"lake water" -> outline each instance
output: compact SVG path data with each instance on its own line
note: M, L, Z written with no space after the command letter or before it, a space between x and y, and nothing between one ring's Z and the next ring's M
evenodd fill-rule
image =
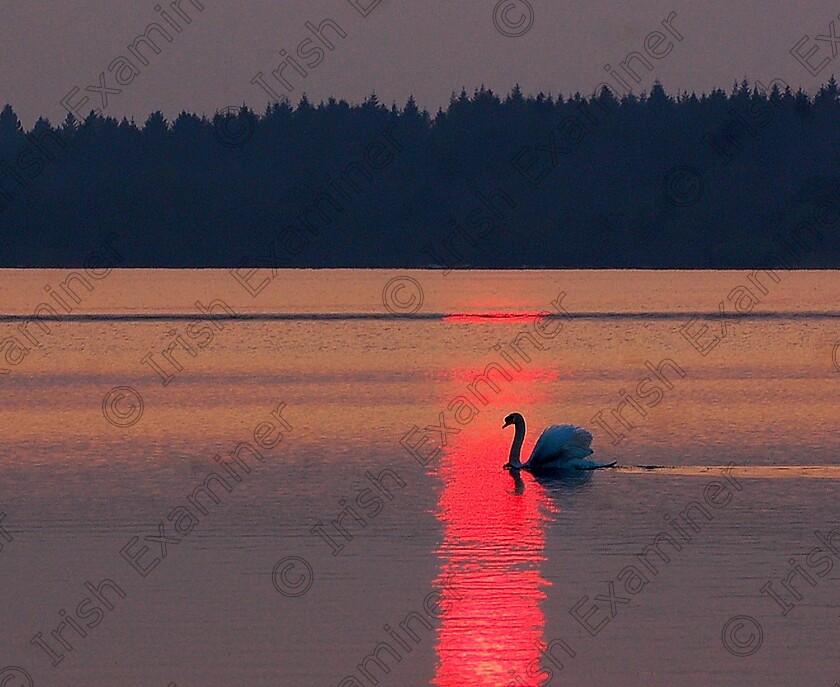
M2 685L253 685L325 686L684 685L833 685L840 680L840 514L839 510L840 274L833 272L586 272L262 271L258 272L121 270L73 278L62 291L69 270L0 271L2 354L0 361L0 507L1 669ZM526 456L543 426L573 423L591 429L596 460L618 461L619 468L552 480L502 470L513 436L501 420L516 410L529 422ZM44 302L65 319L24 322Z

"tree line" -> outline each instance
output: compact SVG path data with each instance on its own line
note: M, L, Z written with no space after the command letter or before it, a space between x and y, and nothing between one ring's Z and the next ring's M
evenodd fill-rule
M668 94L658 82L647 94L617 96L607 88L589 96L524 95L518 86L503 97L484 87L454 95L435 115L419 108L412 97L403 107L382 105L374 93L358 105L333 98L315 105L304 95L296 105L286 101L270 104L261 115L244 105L204 116L183 112L172 122L156 111L141 125L92 112L82 122L70 114L57 126L42 117L27 131L9 104L0 113L0 267L77 267L92 247L113 233L122 248L120 266L177 267L229 267L267 265L280 267L673 268L840 267L840 243L833 239L840 214L840 92L833 76L813 97L778 80L767 86L745 82L703 94Z

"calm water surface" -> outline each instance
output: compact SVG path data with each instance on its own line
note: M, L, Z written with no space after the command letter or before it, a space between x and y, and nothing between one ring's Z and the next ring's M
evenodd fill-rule
M0 403L0 506L1 664L15 686L27 670L35 685L287 685L291 686L718 685L826 685L840 681L840 516L838 512L840 372L835 365L840 334L840 275L835 272L785 272L750 283L746 272L511 272L281 271L254 297L226 271L118 270L65 297L73 318L26 325L20 321L60 291L68 271L0 271L3 352ZM526 455L544 425L567 422L591 428L597 460L617 460L622 468L556 481L502 471L513 434L500 426L511 411L521 411L529 422ZM251 319L204 321L197 303L227 309ZM142 415L132 416L130 398L106 394L128 386L143 399ZM191 495L211 472L227 478L210 493ZM84 585L113 581L100 602ZM666 555L639 556L655 540ZM179 370L160 355L172 343ZM253 287L272 274L264 269L249 279ZM474 380L488 369L495 388ZM230 456L238 450L247 473Z

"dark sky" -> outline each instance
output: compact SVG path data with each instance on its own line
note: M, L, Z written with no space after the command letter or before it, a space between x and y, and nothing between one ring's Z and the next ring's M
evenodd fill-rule
M814 38L840 32L839 5L825 0L770 2L719 0L665 2L636 0L629 4L600 0L529 0L532 14L521 0L434 0L352 0L371 11L366 18L346 0L251 0L247 3L201 0L202 12L188 0L181 0L182 11L193 18L189 25L170 8L169 13L182 32L167 25L154 6L171 0L5 0L0 7L0 98L13 104L28 127L39 114L60 120L66 112L59 102L75 88L81 90L67 101L75 107L86 94L91 99L81 110L102 106L101 94L83 89L99 85L102 71L106 87L123 89L109 95L105 114L143 119L152 110L161 109L170 117L185 109L206 113L245 102L262 111L269 97L250 81L261 71L279 94L287 92L270 74L281 62L280 49L294 55L301 42L312 35L304 24L332 19L347 37L333 35L334 51L325 50L321 63L306 69L305 79L287 67L283 73L295 90L289 96L295 103L304 90L313 101L334 95L358 102L375 89L381 101L403 103L412 92L420 104L434 110L446 103L451 92L465 86L469 92L481 83L503 93L518 81L525 92L589 92L606 77L603 64L618 65L631 51L644 50L645 38L673 12L672 26L684 39L677 41L670 35L654 49L669 54L651 61L653 71L640 67L641 83L633 85L636 92L648 90L656 78L671 92L726 87L743 77L768 83L777 78L811 91L834 72L833 41ZM148 66L132 55L127 46L154 21L169 29L173 41L151 34L161 48L160 55L142 47ZM108 67L120 55L130 59L139 70L130 83L119 87ZM815 68L828 58L829 62L814 76L789 53L803 37L800 54L816 51L809 59ZM318 60L314 40L302 47L312 65ZM505 32L525 34L506 37L495 27L493 16Z

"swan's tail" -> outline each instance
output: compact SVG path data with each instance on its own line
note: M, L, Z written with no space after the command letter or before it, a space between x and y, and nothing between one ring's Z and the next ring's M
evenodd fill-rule
M604 468L610 468L616 466L617 461L613 461L609 463L597 463L593 461L584 460L579 462L575 465L575 469L580 470L592 470Z

